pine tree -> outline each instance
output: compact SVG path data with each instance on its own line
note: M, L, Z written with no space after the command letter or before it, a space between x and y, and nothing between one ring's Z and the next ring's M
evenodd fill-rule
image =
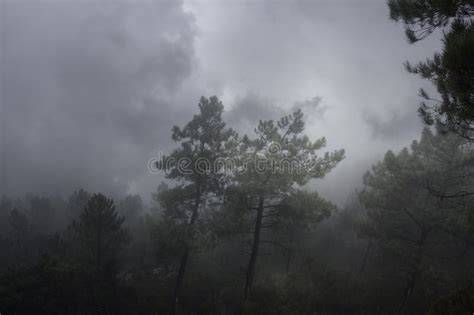
M177 273L174 295L174 303L176 308L179 304L179 298L190 253L193 246L193 240L198 238L195 232L201 210L211 201L221 194L226 181L226 176L217 160L229 157L231 149L235 144L236 134L232 129L227 128L222 119L223 105L216 96L208 98L202 97L198 105L200 114L194 115L193 119L182 128L174 125L172 133L172 139L180 143L180 147L174 150L169 156L165 156L156 166L165 171L167 178L178 181L180 184L172 188L163 190L158 197L164 210L164 216L163 220L174 234L173 240L179 240L181 256Z
M303 191L296 187L306 185L311 179L323 177L339 163L344 158L344 150L340 150L320 156L316 152L326 145L326 141L323 137L312 143L306 135L302 135L304 128L303 113L298 109L293 114L284 117L276 122L272 120L260 121L255 131L256 135L254 139L244 136L234 157L236 165L233 176L233 184L227 191L226 196L227 208L238 215L233 216L235 222L241 221L245 224L253 224L251 231L252 235L250 256L246 271L246 276L243 295L244 302L248 299L254 280L257 261L261 244L277 244L273 241L262 239L264 230L274 228L316 223L328 216L333 206L322 199L315 193ZM246 221L241 218L250 216L250 220Z
M474 10L474 2L470 0L453 1L435 0L388 0L391 19L404 22L406 29L406 34L409 41L413 43L426 37L438 28L443 30L443 48L442 52L434 54L433 58L427 60L416 65L405 64L408 71L432 82L441 98L431 97L425 90L420 89L420 95L424 100L418 109L426 124L438 124L444 126L470 140L474 140L474 64L471 59L474 54L474 26L473 22Z
M112 199L108 199L103 194L94 194L83 208L78 220L74 220L70 227L74 240L76 240L79 251L79 257L85 264L94 268L99 272L115 272L118 262L118 254L128 242L129 238L128 231L122 227L124 221L124 217L120 217L117 213Z
M367 208L367 219L360 230L360 235L377 243L378 257L383 256L385 260L390 259L391 263L387 265L385 274L391 274L393 287L399 286L402 292L398 310L403 313L421 280L430 278L426 270L433 272L434 260L441 253L448 257L454 255L453 251L460 240L468 244L470 208L469 210L469 198L461 202L455 198L446 198L442 195L451 195L462 187L473 186L472 176L465 176L471 172L468 166L460 167L465 159L472 157L472 149L464 139L454 134L442 135L434 135L429 129L425 129L420 141L414 141L410 149L405 148L398 155L389 150L382 161L374 166L364 177L365 188L360 195L361 202ZM433 190L440 191L439 195L433 194ZM424 302L419 301L419 306Z

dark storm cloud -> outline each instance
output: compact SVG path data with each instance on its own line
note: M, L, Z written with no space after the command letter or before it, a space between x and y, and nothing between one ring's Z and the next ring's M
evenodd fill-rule
M345 148L347 158L322 181L318 181L318 188L334 201L343 202L346 195L361 183L362 174L389 149L397 150L419 137L422 125L415 112L419 102L418 88L424 86L421 80L405 71L402 62L422 60L431 55L440 46L439 37L436 33L415 45L410 45L405 38L403 27L389 20L389 12L385 1L373 0L352 1L332 0L311 1L307 0L281 1L264 0L260 1L232 1L228 4L215 1L188 1L203 34L198 38L196 47L207 89L221 91L226 100L226 104L237 104L241 109L231 106L231 112L253 116L262 112L261 107L254 109L239 101L247 92L257 94L257 98L271 100L270 104L286 113L290 113L294 103L305 99L310 100L316 95L324 97L319 105L320 115L310 113L311 107L303 107L307 118L305 131L312 140L323 136L327 138L327 150Z
M179 1L166 1L131 3L110 3L42 1L3 2L2 37L2 121L5 134L1 148L5 172L1 189L9 193L29 191L67 192L81 185L93 190L123 191L145 170L147 155L159 145L166 143L173 123L180 120L183 110L177 102L181 84L191 73L194 65L194 21L192 16L184 12Z
M193 117L200 96L218 95L226 107L225 120L241 133L252 133L259 119L276 119L299 107L305 112L307 135L313 140L325 135L329 150L345 148L347 158L317 186L331 198L342 198L357 185L366 169L388 149L397 150L419 136L421 124L416 115L418 87L422 87L420 80L404 71L402 64L405 60L416 61L430 56L439 45L439 37L434 36L410 46L404 38L403 27L389 21L386 2L377 0L337 1L208 1L184 0L184 4L174 0L115 2L25 0L7 2L2 0L1 35L2 137L0 147L3 170L1 192L22 193L27 191L64 193L82 185L91 190L138 192L147 198L162 178L146 174L146 162L160 151L169 152L173 145L170 139L172 125L181 125Z

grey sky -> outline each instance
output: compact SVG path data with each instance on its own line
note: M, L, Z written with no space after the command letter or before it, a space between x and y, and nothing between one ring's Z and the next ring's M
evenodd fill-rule
M416 115L418 88L426 84L404 70L402 64L407 59L415 61L429 57L440 44L436 35L413 46L406 43L402 26L389 21L385 1L353 0L341 1L216 1L138 1L122 2L3 0L1 4L1 131L0 156L2 165L1 192L19 194L27 192L68 193L79 187L111 193L133 192L148 197L162 178L146 173L146 161L160 150L169 150L172 146L170 131L173 124L182 124L193 116L199 96L217 95L223 99L229 124L241 131L250 131L259 119L276 118L297 106L307 112L307 133L314 139L324 135L328 140L328 149L346 148L347 158L338 168L316 187L333 200L341 200L360 183L361 176L373 161L382 157L387 149L399 149L418 137L422 126Z

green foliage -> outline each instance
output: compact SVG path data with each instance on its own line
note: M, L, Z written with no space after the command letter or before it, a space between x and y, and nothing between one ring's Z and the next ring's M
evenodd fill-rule
M144 209L143 201L139 195L128 195L122 200L121 200L117 207L117 212L123 216L127 222L135 222L139 218L142 213Z
M305 135L301 135L304 129L303 113L299 110L290 115L284 117L277 121L261 121L255 131L257 138L251 139L245 135L242 139L242 143L238 146L238 154L234 156L237 168L233 175L234 185L228 189L226 196L227 205L230 210L241 212L252 211L257 205L259 198L263 198L265 211L268 216L288 223L304 222L308 224L318 222L329 215L330 210L333 206L323 200L316 194L294 188L305 185L312 179L323 177L344 158L344 149L320 155L316 152L326 145L325 139L321 138L313 142Z
M294 226L300 226L308 228L312 227L321 221L328 218L336 208L334 205L323 199L315 192L310 192L302 190L296 190L279 206L276 209L276 215L289 225Z
M372 167L371 171L364 176L365 189L360 194L361 201L368 209L367 215L373 226L368 233L375 237L390 239L396 238L407 241L416 241L419 230L430 231L437 229L444 229L447 222L453 224L462 224L466 213L466 208L457 201L442 198L443 195L451 195L472 185L472 180L466 176L467 172L471 172L469 165L464 162L472 158L473 150L465 146L465 141L455 135L434 135L426 128L420 142L412 142L411 151L404 149L398 154L388 151L383 161Z
M11 245L9 249L9 254L21 263L26 263L32 253L29 250L32 233L30 225L26 214L20 211L15 208L10 212L9 216L9 220L11 231L9 241Z
M56 217L56 212L52 204L51 199L47 197L33 196L29 201L29 214L31 218L32 227L39 233L45 233L50 230L51 230L55 223Z
M365 188L360 194L361 203L367 208L366 220L359 229L359 235L375 242L375 253L372 261L387 274L398 275L398 279L391 280L401 287L400 311L411 304L416 295L418 307L422 305L427 306L428 301L423 299L436 297L441 290L441 282L445 287L452 286L455 279L443 277L446 261L443 265L441 257L448 261L461 253L470 241L470 228L467 220L472 210L472 199L468 197L461 199L444 197L450 196L473 186L472 174L472 167L466 162L472 159L474 152L471 145L455 134L434 135L426 128L420 142L414 141L410 150L405 148L398 154L389 151L381 162L374 166L364 177ZM391 261L390 265L380 266L387 260Z
M454 19L461 19L469 17L473 14L473 8L474 2L470 0L452 1L440 0L388 0L387 4L390 10L390 19L397 21L402 21L406 26L406 34L409 41L413 43L424 38L433 32L437 28L446 26Z
M304 129L303 113L298 109L293 114L283 117L277 122L272 120L260 121L255 131L256 136L253 140L247 136L243 137L236 156L237 171L235 175L235 180L248 191L252 191L255 194L265 193L274 194L279 191L286 192L291 190L293 185L305 185L311 179L323 177L343 159L345 150L338 150L321 156L316 152L326 145L325 137L312 142L306 135L301 134Z
M166 156L156 165L161 169L167 172L167 178L186 181L190 185L199 185L202 192L212 191L220 184L223 179L223 174L220 174L220 170L213 167L216 159L224 157L224 154L232 144L236 134L232 129L226 128L225 124L222 119L223 107L222 103L216 96L208 98L202 97L198 105L200 113L194 116L192 120L182 128L174 126L172 132L172 139L180 143L180 147L172 152L169 156ZM184 160L190 161L185 163L178 164ZM200 165L199 161L206 161Z
M450 132L435 133L425 128L420 139L399 152L391 151L364 176L364 189L340 209L306 187L312 180L324 177L345 157L342 150L319 154L325 143L325 138L312 141L305 135L303 113L298 111L277 121L260 121L253 137L240 137L225 126L221 118L223 107L217 98L201 99L199 113L183 128L174 128L173 137L181 145L162 162L170 162L167 177L177 183L170 187L162 183L154 194L150 213L138 195L123 196L115 210L113 201L100 194L92 195L83 190L75 191L68 200L30 195L18 200L3 198L0 203L1 219L0 248L6 258L0 262L0 312L7 314L274 314L465 314L473 312L472 297L474 215L472 209L474 202L474 151L471 142ZM202 158L209 159L210 165L221 158L232 158L233 164L222 164L217 168L198 169L188 165L181 169L174 158L187 158L193 163ZM67 228L64 218L76 218Z
M441 97L441 100L434 100L422 89L419 94L426 100L421 103L419 111L427 124L431 124L438 123L449 127L467 138L471 137L470 133L472 129L471 123L474 118L474 68L472 61L472 56L474 53L474 27L471 23L459 21L455 21L449 31L444 34L444 48L442 53L435 53L434 57L425 62L421 62L414 66L406 62L406 67L409 72L417 74L426 79L430 80L435 86Z
M11 226L15 234L19 235L23 235L27 233L28 229L28 220L25 214L21 212L16 209L13 209L10 213L9 219L10 223Z
M298 226L307 226L315 224L328 216L333 206L319 198L316 194L302 191L297 188L306 184L312 179L322 178L344 158L344 150L339 150L319 156L318 151L326 145L326 141L323 137L313 142L305 135L301 135L305 129L302 110L297 110L290 115L285 116L276 122L272 120L260 121L258 125L254 130L256 137L252 138L245 135L237 147L233 157L236 168L231 175L232 184L226 191L225 201L224 221L231 224L227 228L237 233L251 234L251 249L243 295L243 301L247 301L256 270L256 264L261 244L272 244L283 248L289 255L292 251L290 246L283 244L275 233L276 230L285 230L291 235ZM263 239L272 236L278 239Z
M441 53L435 53L432 59L421 62L414 66L407 62L406 67L408 71L432 82L441 98L438 100L431 97L423 90L419 91L424 100L418 109L426 124L437 124L447 127L465 137L472 140L474 112L474 68L472 60L474 53L474 26L472 20L474 12L474 2L470 0L455 1L435 0L388 0L391 18L397 21L401 20L406 26L406 33L410 42L415 42L426 37L437 28L448 28L443 33L443 49Z
M83 208L87 203L91 196L91 194L83 189L80 189L75 191L69 196L68 201L68 206L70 210L72 213L73 218L76 219L79 215Z
M199 214L205 203L209 204L222 193L223 188L227 181L227 177L216 161L230 157L230 151L236 139L237 134L231 129L227 128L222 120L223 106L217 97L213 96L208 99L202 97L198 105L200 113L194 116L192 120L182 128L175 126L173 130L172 139L180 143L180 147L176 149L168 156L158 163L158 167L165 171L167 178L179 181L178 185L172 188L164 187L153 196L156 206L162 209L162 217L168 226L188 224L193 225L199 222ZM185 233L185 240L188 233L193 233L195 228L185 227L181 228L175 227L167 230L176 232ZM175 235L169 237L181 239L182 236Z
M120 217L115 210L113 200L107 198L101 194L93 194L85 206L77 221L73 221L69 228L73 239L77 242L78 249L80 254L79 258L85 263L95 267L99 270L116 266L118 253L122 250L129 240L129 235L127 230L122 227L124 221L124 217Z
M208 98L202 97L198 105L199 113L193 117L191 121L182 128L174 125L172 133L172 139L180 143L179 147L156 164L158 168L165 171L167 178L179 181L178 185L170 189L162 189L154 196L155 202L163 209L161 220L158 225L159 231L154 234L157 239L157 244L161 246L166 256L177 253L181 256L177 271L175 291L173 300L177 307L189 255L192 250L196 248L197 241L203 241L202 237L204 233L198 232L204 230L200 218L201 213L206 205L217 201L220 197L227 182L226 172L220 167L217 161L229 157L237 135L232 129L227 128L222 119L222 115L224 107L216 96Z

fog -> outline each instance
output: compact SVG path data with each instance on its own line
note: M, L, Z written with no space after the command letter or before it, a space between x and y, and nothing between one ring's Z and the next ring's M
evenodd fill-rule
M15 195L31 192L65 194L82 187L113 193L140 193L147 199L161 179L146 173L146 161L158 151L167 151L172 144L169 135L172 126L190 120L201 95L216 95L223 100L228 123L237 130L245 130L261 119L271 119L289 113L296 104L308 104L320 98L318 111L307 110L307 134L314 139L325 135L330 148L345 147L347 158L323 183L322 191L335 201L343 200L352 191L366 168L389 148L400 148L419 136L422 125L416 114L417 88L427 84L403 70L402 63L406 60L416 61L430 54L440 44L436 35L412 46L404 39L403 28L388 19L388 7L381 1L344 2L340 1L233 1L230 5L213 1L100 2L70 1L2 1L2 155L2 192Z
M102 1L80 0L0 0L0 251L5 258L0 263L0 314L472 314L474 302L472 261L474 188L473 79L474 8L472 1L380 0L150 0ZM225 170L217 167L222 160L232 167Z

